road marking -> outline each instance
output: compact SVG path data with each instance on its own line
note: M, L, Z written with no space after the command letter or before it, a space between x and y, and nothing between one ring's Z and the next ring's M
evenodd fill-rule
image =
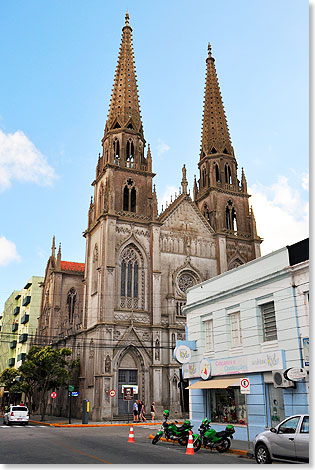
M63 446L74 451L78 453L89 457L93 459L97 460L106 464L111 464L111 462L109 462L96 456L89 454L66 444L57 441L53 441L54 443L58 445Z

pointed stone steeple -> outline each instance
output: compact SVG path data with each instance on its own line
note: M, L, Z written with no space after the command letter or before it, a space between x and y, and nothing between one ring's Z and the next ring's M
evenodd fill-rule
M220 154L222 153L234 156L234 152L232 146L228 128L218 80L214 63L215 60L212 56L210 42L208 45L208 56L206 60L207 66L205 92L204 104L203 123L202 133L201 152L200 159L211 154Z
M122 37L115 77L110 106L105 132L115 128L133 128L134 130L143 134L141 117L135 68L133 47L132 42L132 29L129 24L129 15L127 11L125 18L125 24L122 30Z
M55 249L56 251L55 242L55 235L53 236L52 249L52 253L51 255L54 260L55 258Z

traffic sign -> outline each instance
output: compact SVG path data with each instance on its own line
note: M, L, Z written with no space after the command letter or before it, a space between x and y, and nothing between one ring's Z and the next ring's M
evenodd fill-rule
M52 392L50 395L52 399L55 399L57 397L57 393L56 392Z
M74 390L74 385L69 385L68 388L69 392L75 391Z
M123 387L123 399L129 401L129 400L133 400L134 393L133 391L133 387L131 386L129 387Z
M240 390L242 394L250 394L250 382L248 378L242 378L240 381Z
M109 395L110 397L114 397L116 395L116 391L113 389L109 391Z
M72 391L71 394L74 398L75 397L79 396L79 392L77 391Z

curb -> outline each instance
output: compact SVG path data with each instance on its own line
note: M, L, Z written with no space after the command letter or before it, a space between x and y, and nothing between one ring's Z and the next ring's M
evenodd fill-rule
M129 426L135 426L152 425L152 422L138 423L117 423L95 424L78 424L56 423L47 423L40 421L29 420L30 423L40 424L42 425L56 427L106 427ZM163 423L161 422L154 422L154 425L160 425Z
M249 458L253 458L253 453L249 451L245 450L234 449L230 449L226 452L229 453L234 453ZM172 441L171 439L167 439L163 437L159 439L162 441L165 441L172 442L176 443L176 441ZM149 439L153 439L154 437L154 435L150 434ZM203 444L202 447L204 448Z

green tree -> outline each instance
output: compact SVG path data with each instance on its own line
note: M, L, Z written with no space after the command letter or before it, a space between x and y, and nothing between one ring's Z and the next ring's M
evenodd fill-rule
M73 370L79 365L78 360L72 361L68 359L72 354L71 348L63 348L58 350L48 346L41 348L37 346L33 346L27 355L25 360L19 368L19 372L23 378L23 390L30 398L36 389L40 394L41 412L41 420L43 422L46 412L49 391L57 389L62 386L68 384L71 378Z
M20 377L20 373L17 369L13 368L5 368L0 375L0 384L1 384L6 388L9 393L10 398L10 402L14 401L15 395L21 393L22 391L21 386L21 382L17 381L16 379L19 375Z

